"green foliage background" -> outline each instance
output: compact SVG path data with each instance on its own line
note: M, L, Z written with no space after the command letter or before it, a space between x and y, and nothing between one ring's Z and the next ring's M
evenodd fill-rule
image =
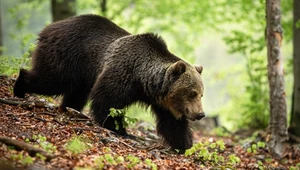
M224 126L237 128L246 127L258 129L264 128L268 125L269 115L268 91L266 46L264 37L265 31L265 0L212 0L208 1L178 0L151 1L147 0L107 0L107 12L101 12L99 0L77 0L77 14L93 13L105 16L133 34L147 32L155 32L163 37L173 53L193 64L200 64L204 66L203 78L205 89L203 102L207 115L219 115ZM0 60L0 74L10 74L17 73L18 67L29 67L28 51L30 44L34 43L39 31L50 22L50 2L45 0L18 0L14 1L2 1L2 18L4 30L4 50ZM289 107L292 85L292 49L291 45L292 33L292 0L284 0L281 7L282 11L282 24L284 32L283 53L285 64L285 74L287 98ZM130 116L153 121L150 114L144 114L150 110L141 110L136 105L129 109Z

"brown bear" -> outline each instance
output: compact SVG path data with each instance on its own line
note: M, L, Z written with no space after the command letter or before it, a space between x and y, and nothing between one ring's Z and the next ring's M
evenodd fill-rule
M108 117L110 108L122 109L134 103L141 103L152 108L157 120L157 131L172 148L183 151L192 146L192 135L188 120L200 119L205 116L202 109L201 100L203 93L203 86L201 78L202 66L194 67L169 52L163 39L156 35L151 33L132 35L105 18L94 15L82 15L51 24L40 33L37 47L33 54L32 67L30 71L22 69L15 85L14 92L15 96L24 97L25 92L49 95L64 95L61 108L71 107L78 110L82 109L86 102L89 94L92 101L91 108L92 114L99 125L126 136L126 130L122 125L123 117ZM116 123L120 125L116 131Z
M63 95L63 100L60 108L70 107L80 111L82 110L87 101L88 96L93 85L99 73L102 70L104 61L104 54L109 44L119 38L130 34L129 33L116 25L106 18L93 15L82 15L53 23L46 27L39 35L37 46L32 55L32 69L29 71L21 69L17 80L14 87L14 95L18 97L24 97L25 93L34 93L46 95Z

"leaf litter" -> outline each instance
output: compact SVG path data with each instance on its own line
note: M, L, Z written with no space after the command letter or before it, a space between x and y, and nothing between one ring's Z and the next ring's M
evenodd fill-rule
M185 154L177 154L176 151L171 151L156 134L155 127L149 123L140 121L134 127L128 128L128 132L137 137L133 138L123 138L108 130L100 127L90 119L88 115L69 109L70 111L64 112L57 108L57 99L34 95L26 95L25 99L14 98L12 90L15 78L4 76L0 76L0 120L1 124L0 129L0 169L79 169L163 169L173 169L177 170L194 169L300 169L300 144L286 144L286 152L283 158L277 159L271 156L266 146L257 146L265 142L267 135L263 132L254 139L243 139L234 133L224 136L204 132L200 130L194 130L194 147ZM18 148L17 145L1 142L1 137L18 143L25 144L26 148ZM29 147L39 148L34 154L29 154ZM218 141L224 141L224 150L218 148ZM44 151L54 157L48 158Z

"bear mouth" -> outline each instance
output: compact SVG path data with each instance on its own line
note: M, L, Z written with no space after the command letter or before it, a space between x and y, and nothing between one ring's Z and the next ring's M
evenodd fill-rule
M205 113L200 113L195 116L191 117L188 118L192 121L200 120L205 117Z

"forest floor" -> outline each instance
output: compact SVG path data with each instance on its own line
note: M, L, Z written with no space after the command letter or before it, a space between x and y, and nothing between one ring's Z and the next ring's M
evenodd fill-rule
M178 154L163 144L160 138L156 136L156 132L154 126L145 122L137 122L134 127L128 128L129 133L137 136L135 139L123 138L106 129L101 128L94 124L92 120L82 114L71 110L67 112L62 112L44 98L39 96L29 95L24 99L20 99L13 97L12 88L14 83L14 79L6 76L0 76L0 169L30 169L35 170L58 169L169 169L278 169L300 169L300 144L287 144L285 153L283 157L279 159L272 157L268 151L266 144L267 135L263 132L258 132L257 135L241 135L237 133L230 133L219 135L204 132L200 130L194 130L194 138L195 144L193 148L189 150L184 154ZM201 121L205 121L204 117Z

